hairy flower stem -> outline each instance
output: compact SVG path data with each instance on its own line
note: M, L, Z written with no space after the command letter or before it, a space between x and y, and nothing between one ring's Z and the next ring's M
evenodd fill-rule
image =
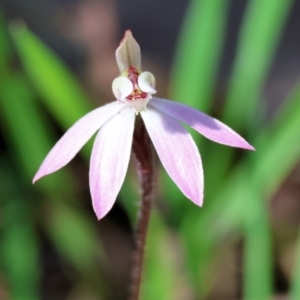
M139 298L140 290L142 279L143 266L146 240L148 227L150 218L151 204L153 196L154 184L154 171L152 149L152 143L141 118L137 116L133 140L133 151L136 157L137 163L138 175L141 182L142 190L142 195L141 204L138 216L137 228L135 240L135 246L133 266L131 276L130 296L128 300L138 300Z

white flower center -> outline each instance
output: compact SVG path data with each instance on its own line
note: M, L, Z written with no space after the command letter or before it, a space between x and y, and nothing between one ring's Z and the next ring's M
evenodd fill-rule
M153 75L149 72L142 72L137 67L129 66L126 70L122 72L120 76L115 79L112 84L112 89L115 96L120 102L125 103L132 107L137 113L142 111L146 109L146 105L151 98L152 94L156 93L155 86L155 79Z
M131 65L128 69L121 73L121 76L125 76L126 77L131 81L133 85L133 89L131 93L131 94L126 97L127 100L137 100L144 99L147 97L147 93L141 90L141 89L138 84L138 79L141 73L138 69L132 66Z

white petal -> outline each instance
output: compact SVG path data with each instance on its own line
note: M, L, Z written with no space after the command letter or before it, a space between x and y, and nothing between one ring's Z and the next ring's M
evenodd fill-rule
M254 147L249 144L248 142L226 125L219 121L193 108L180 103L164 99L152 98L149 103L149 105L163 112L176 119L185 123L194 129L207 138L215 142L229 146L242 148L250 150L254 150Z
M154 94L156 93L155 86L155 78L153 74L147 71L141 73L138 78L138 85L140 89L144 92L152 94Z
M153 108L148 107L147 111L140 112L148 132L164 168L186 197L193 201L197 205L201 206L203 201L203 173L200 155L194 141L187 131L178 121L167 115Z
M92 197L93 207L98 219L100 219L108 213L114 203L122 185L127 171L131 151L135 116L135 114L131 107L125 107L104 125L99 132L95 140L91 157L90 166L90 189Z
M125 33L124 37L116 51L116 58L117 62L120 72L122 72L128 68L130 66L136 67L136 68L140 69L141 67L141 56L140 47L139 45L133 37L131 31L127 30Z
M133 85L131 81L126 77L122 76L118 76L120 77L115 78L112 84L112 90L116 98L116 99L120 100L124 99L132 93L133 89Z
M96 109L87 114L80 119L71 127L69 129L55 145L49 153L43 162L35 176L33 182L48 174L52 173L56 171L64 166L74 157L83 146L102 125L107 122L110 118L121 110L124 106L124 105L116 101L103 106Z

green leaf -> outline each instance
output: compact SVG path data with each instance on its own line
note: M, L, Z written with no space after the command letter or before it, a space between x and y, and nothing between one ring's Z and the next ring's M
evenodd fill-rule
M31 183L34 175L54 141L51 144L51 132L47 123L38 109L34 104L34 95L32 91L29 87L23 76L19 73L13 75L8 72L2 80L0 87L0 98L1 116L7 125L2 130L9 144L15 155L26 180ZM46 189L51 190L54 186L64 188L62 182L63 177L66 184L68 180L64 174L60 173L41 183Z
M244 299L270 299L273 293L273 283L272 249L271 238L270 221L268 215L268 208L260 190L254 188L248 181L249 188L244 191L243 199L238 200L244 202L244 209L240 211L240 213L244 212L244 278L243 282L244 290Z
M275 191L279 186L295 165L298 160L299 162L300 154L299 132L300 124L300 81L296 88L286 100L283 106L269 126L265 126L264 128L255 140L254 144L257 149L255 162L256 166L253 172L257 182L260 182L264 189L264 192L269 195ZM276 169L276 172L271 171Z
M0 161L0 177L1 221L1 243L0 247L1 253L1 259L4 270L8 280L11 299L18 300L39 300L39 283L40 277L39 260L38 245L32 217L32 214L29 209L28 203L30 199L23 195L18 177L12 171L7 158L1 156Z
M171 82L172 92L172 98L177 99L182 102L190 105L207 112L210 107L215 82L216 72L223 43L228 2L226 0L222 1L216 0L192 0L189 5L184 19L177 47Z
M254 123L260 124L259 120L260 116L259 113L261 97L261 92L267 76L279 40L289 11L292 3L291 0L253 0L249 2L240 32L238 41L237 54L235 60L226 104L224 114L224 121L236 130L246 129L251 132L258 127Z
M96 293L104 298L109 297L108 283L104 275L105 266L107 265L106 256L96 230L96 219L93 223L83 211L75 209L61 202L55 201L49 207L47 217L45 221L46 229L56 248L60 254L66 261L70 261L74 267L78 270L81 275L83 280L89 283Z
M170 232L164 223L157 211L153 210L150 222L146 246L146 257L141 295L141 300L164 299L184 299L185 295L183 291L187 289L187 285L186 278L180 274L181 265L177 258L180 252L180 248L178 248L179 242L175 235Z
M12 39L20 57L26 72L48 108L57 119L63 128L67 128L91 109L88 99L71 73L54 53L47 47L21 23L11 25L10 31Z

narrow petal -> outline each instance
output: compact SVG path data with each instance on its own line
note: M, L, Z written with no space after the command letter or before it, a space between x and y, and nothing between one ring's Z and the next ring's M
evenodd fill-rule
M195 109L179 103L173 101L162 99L156 98L152 98L148 105L153 107L163 112L176 119L185 123L194 129L207 138L215 142L226 145L236 147L242 148L250 150L255 150L253 146L252 146L244 139L230 128L221 122Z
M155 78L153 74L147 71L141 73L138 78L138 85L140 89L144 92L152 94L154 94L156 93L155 86Z
M136 41L132 35L131 31L127 30L125 33L124 37L116 51L116 58L117 62L120 72L122 72L128 68L130 66L136 67L136 68L140 69L141 67L141 53L139 44Z
M116 98L116 99L121 100L125 98L131 94L133 90L133 85L131 81L127 78L124 76L120 76L116 78L115 78L112 84L112 90Z
M197 205L201 206L203 201L203 173L201 159L197 148L192 138L185 128L176 120L169 116L155 109L148 107L147 111L140 112L148 132L164 168L186 197L193 201Z
M55 145L46 157L35 176L33 180L33 183L42 177L46 175L54 172L66 165L78 152L83 146L101 126L122 109L124 105L116 101L98 108L90 112L80 119L71 127L69 129Z
M114 203L122 185L125 177L129 162L132 143L135 114L133 109L129 107L126 107L108 121L100 130L95 140L92 152L90 164L90 188L94 210L99 220L106 215Z

